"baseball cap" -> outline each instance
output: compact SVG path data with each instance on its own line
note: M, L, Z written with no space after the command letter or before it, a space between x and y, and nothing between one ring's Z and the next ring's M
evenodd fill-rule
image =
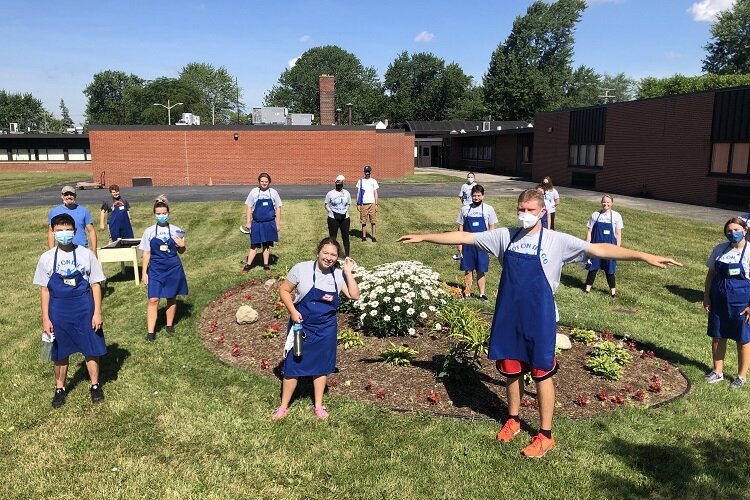
M69 185L65 185L61 190L61 194L63 195L67 193L72 193L75 195L76 193L76 191L75 187Z
M336 182L343 182L345 179L344 175L339 174L335 179Z
M364 171L367 172L371 172L372 168L370 165L366 165L365 167L364 165Z

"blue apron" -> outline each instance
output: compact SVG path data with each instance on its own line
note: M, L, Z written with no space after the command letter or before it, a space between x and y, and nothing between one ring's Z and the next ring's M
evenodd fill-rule
M610 211L610 223L600 222L599 219L602 214L601 212L598 214L592 230L592 234L591 243L608 243L616 245L617 242L615 233L614 216L614 212ZM603 270L606 274L611 275L615 273L616 269L616 261L612 260L590 257L591 264L586 268L591 271Z
M157 224L156 233L150 242L150 257L148 269L148 298L173 298L179 295L188 295L188 287L183 267L177 251L177 247L171 235L171 227L167 225L168 235L165 240L159 238Z
M337 343L337 321L336 312L340 302L337 284L333 273L335 292L325 292L315 287L315 268L318 262L313 262L313 286L296 306L303 318L302 326L305 335L303 343L303 355L299 357L290 352L284 360L284 376L290 377L327 375L334 372L336 363ZM291 318L287 330L292 327Z
M542 226L545 230L546 229L549 227L548 222L548 214L545 210L545 212L541 218Z
M265 198L260 198L260 192L257 200L256 200L252 215L253 221L251 228L250 236L251 244L256 245L278 241L278 233L275 219L276 217L274 204L270 194Z
M77 246L73 246L74 271L65 276L57 273L57 254L59 246L55 249L52 275L47 285L49 292L49 317L54 329L55 338L51 351L51 360L56 361L62 360L74 353L80 353L88 357L94 357L104 355L107 351L102 329L94 331L91 325L94 309L94 302L89 283L77 268L77 259L75 253Z
M548 371L554 368L556 337L556 314L553 294L542 267L540 256L543 230L540 231L536 255L519 253L510 250L510 245L521 232L520 228L511 238L509 244L504 253L499 291L497 296L495 313L493 317L488 358L492 360L502 360L509 359L521 361L536 369Z
M708 326L707 333L709 337L731 339L741 343L750 342L750 326L740 314L750 303L750 280L746 279L742 262L749 243L745 243L738 263L728 263L720 262L717 257L714 267L716 273L710 289L711 310L708 315ZM728 244L722 255L730 248L731 244Z
M111 206L112 212L108 221L110 236L113 241L119 238L133 238L134 235L128 211L124 204L114 204ZM115 200L115 203L118 201L123 201L121 200Z
M486 273L489 267L489 256L486 252L479 249L472 245L463 245L462 250L462 257L460 267L461 271L471 271L476 270L477 272ZM472 217L468 215L471 208L464 219L463 230L467 232L476 233L487 231L488 228L484 217L483 204L481 204L482 215L478 217Z

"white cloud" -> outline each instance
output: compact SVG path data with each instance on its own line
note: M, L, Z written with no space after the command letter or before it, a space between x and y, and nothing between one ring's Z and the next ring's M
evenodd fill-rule
M695 21L702 22L711 22L715 21L717 14L722 11L729 9L735 4L736 0L702 0L698 2L694 2L690 8L686 11L692 14Z
M416 36L414 40L419 43L426 43L432 41L434 37L434 33L423 31Z
M298 56L293 58L288 61L288 67L290 68L294 67L296 63L301 56Z
M302 43L306 43L310 41L311 40L311 36L306 34L299 38L299 42Z
M668 51L663 54L663 57L666 59L672 60L681 58L682 56L683 55L678 52L674 51Z

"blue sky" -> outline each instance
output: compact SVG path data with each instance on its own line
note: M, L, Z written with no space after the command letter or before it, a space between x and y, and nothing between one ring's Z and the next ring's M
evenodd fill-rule
M449 62L455 62L480 82L494 49L507 37L515 17L524 14L531 0L498 0L475 2L432 0L381 0L377 2L330 0L236 1L155 0L103 1L22 1L0 0L4 53L0 73L0 88L10 92L30 92L58 117L60 97L66 101L75 122L83 122L86 99L82 91L96 72L108 69L124 70L149 80L161 76L173 77L188 62L206 62L225 67L238 78L247 107L261 106L264 95L291 61L313 46L335 44L354 54L367 66L374 66L380 77L400 51L433 53ZM576 30L574 65L586 64L599 72L623 72L634 78L678 74L699 75L713 14L732 5L735 0L591 0Z

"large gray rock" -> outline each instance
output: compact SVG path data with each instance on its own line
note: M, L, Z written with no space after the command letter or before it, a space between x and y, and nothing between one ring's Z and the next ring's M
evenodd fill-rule
M568 336L558 333L556 336L556 347L562 350L566 350L571 349L571 342Z
M236 315L236 322L239 324L250 324L256 322L258 319L258 313L255 309L248 305L243 305L238 308Z
M269 279L265 281L264 286L267 290L268 289L276 285L276 280L272 278Z

